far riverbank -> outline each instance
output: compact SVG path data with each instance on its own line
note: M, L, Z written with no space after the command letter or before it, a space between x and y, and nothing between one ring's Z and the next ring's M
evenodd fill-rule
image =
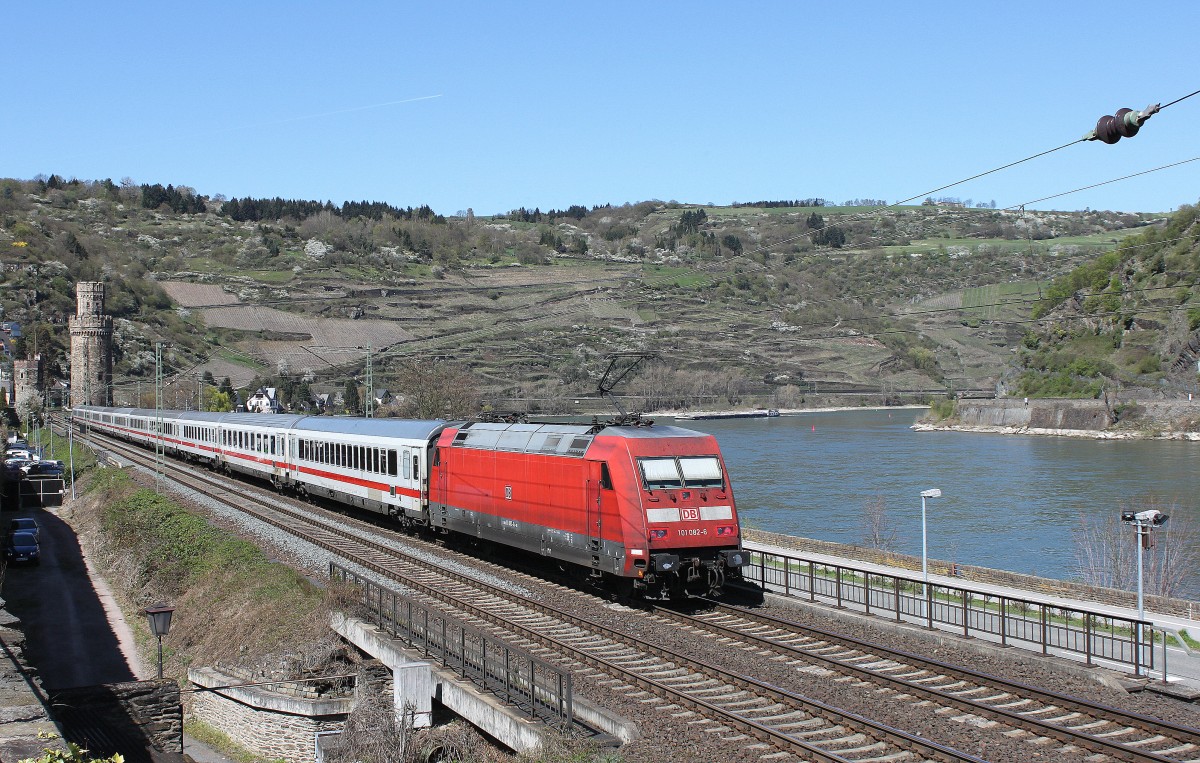
M1200 440L1200 401L1172 400L995 399L991 400L957 400L950 415L938 420L930 419L938 410L931 408L931 415L914 423L912 428L917 431L947 431L1068 437L1105 440Z

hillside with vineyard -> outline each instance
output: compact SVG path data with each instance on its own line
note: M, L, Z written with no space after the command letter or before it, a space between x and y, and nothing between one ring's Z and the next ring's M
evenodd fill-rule
M658 201L481 216L371 203L201 197L184 187L68 181L53 177L0 181L0 249L3 253L3 319L22 326L13 354L43 354L52 377L65 375L75 281L104 280L116 326L115 401L132 404L153 384L155 343L165 343L168 382L189 401L203 380L228 378L236 389L272 385L298 400L316 389L366 383L404 397L423 369L446 369L490 409L559 413L598 409L596 387L616 352L651 355L615 390L636 409L810 406L847 395L872 404L928 399L932 395L1019 390L1021 394L1094 394L1093 381L1158 389L1195 382L1180 372L1200 319L1191 304L1195 267L1194 209L1174 214L1000 210L945 200L914 206L831 205L817 198L717 207Z

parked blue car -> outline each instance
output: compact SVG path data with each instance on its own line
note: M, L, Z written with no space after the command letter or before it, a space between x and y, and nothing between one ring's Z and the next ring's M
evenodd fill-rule
M27 562L36 565L40 563L40 550L38 542L33 533L27 532L17 532L10 535L5 546L5 554L8 564Z

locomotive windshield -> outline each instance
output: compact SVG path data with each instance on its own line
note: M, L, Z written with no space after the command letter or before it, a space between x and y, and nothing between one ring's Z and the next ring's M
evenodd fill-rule
M714 457L680 457L679 462L685 483L689 487L720 487L724 484L719 461Z
M723 486L723 477L718 459L714 457L703 457L657 458L639 458L638 462L646 489L650 490L667 489L717 487Z

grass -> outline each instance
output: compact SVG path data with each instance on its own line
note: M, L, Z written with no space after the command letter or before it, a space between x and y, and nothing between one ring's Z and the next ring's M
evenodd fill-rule
M673 285L685 288L697 288L711 282L714 276L709 273L690 267L678 267L654 265L643 266L643 277L646 282L652 282L659 286Z
M290 270L250 270L246 271L239 271L238 275L246 277L261 282L279 284L290 282L295 278L295 274Z
M1039 293L1037 282L1005 283L964 289L962 299L963 318L994 319L1001 317L1002 313L1015 309L1027 313Z
M271 759L258 756L236 743L225 733L195 718L191 718L184 723L184 734L212 748L239 763L282 763L280 759Z

